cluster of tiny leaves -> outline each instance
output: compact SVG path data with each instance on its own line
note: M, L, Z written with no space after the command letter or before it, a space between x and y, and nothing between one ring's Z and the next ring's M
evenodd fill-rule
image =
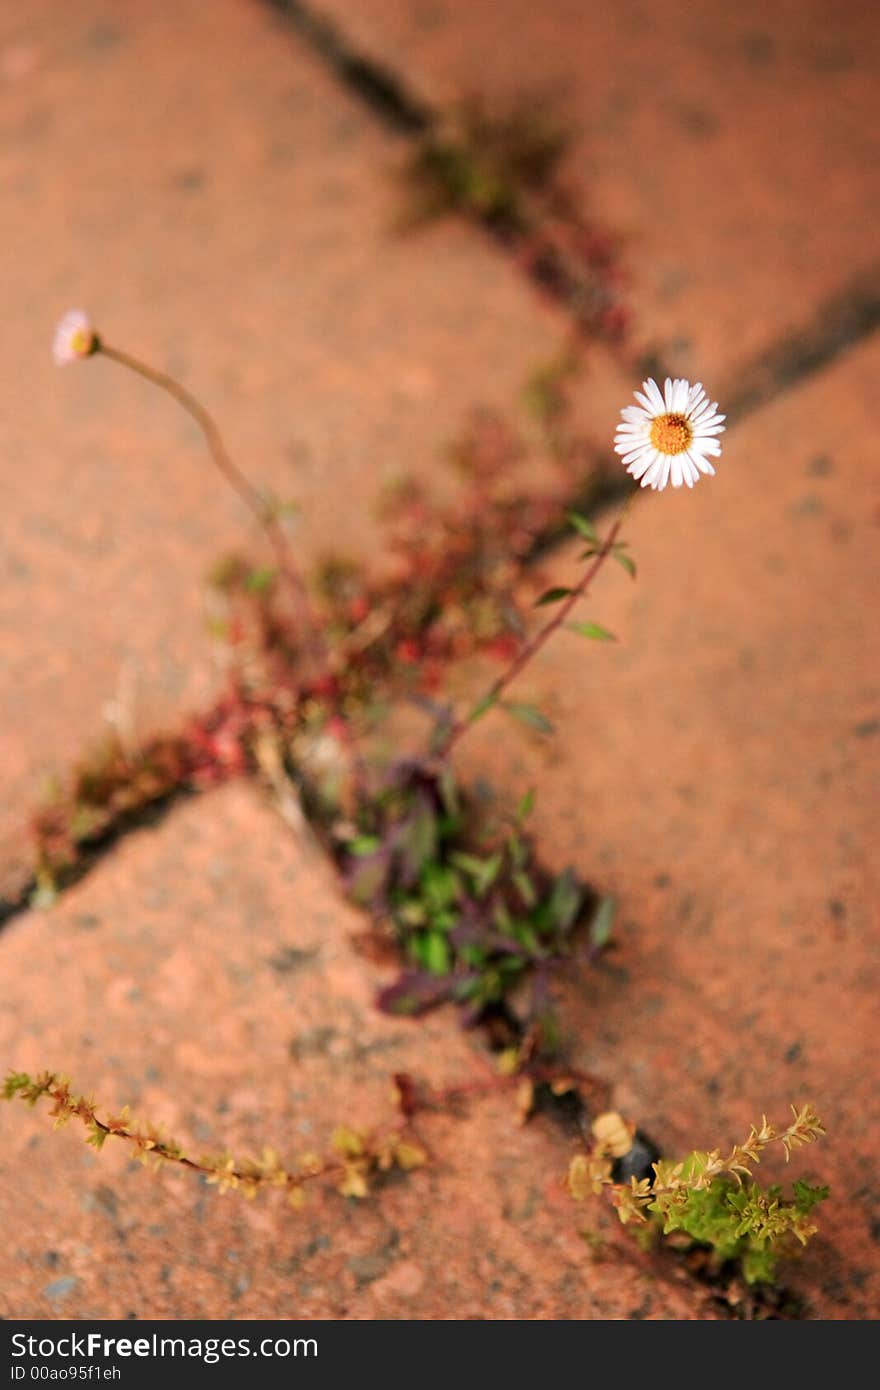
M420 765L404 767L363 817L362 833L344 846L346 874L351 897L391 925L405 965L400 977L380 994L380 1007L391 1013L417 1015L448 999L460 1004L469 1024L498 1006L527 975L532 981L531 1021L542 1020L547 1050L552 1050L552 1025L547 988L549 974L558 962L578 956L590 962L607 943L611 932L614 903L594 900L569 869L553 876L535 861L523 827L534 799L527 793L514 814L490 831L485 822L485 812L458 788L449 769L436 776Z
M780 1144L788 1161L794 1148L814 1142L826 1131L809 1103L799 1110L792 1105L793 1119L787 1127L778 1130L763 1117L760 1126L753 1126L745 1143L734 1145L726 1155L720 1150L694 1151L681 1160L660 1159L653 1166L653 1178L631 1179L629 1186L613 1182L614 1161L627 1152L633 1131L622 1122L599 1133L591 1152L573 1157L567 1176L567 1188L576 1201L610 1188L621 1223L658 1224L665 1236L680 1231L693 1241L712 1249L720 1261L737 1260L748 1283L773 1282L777 1259L793 1238L804 1246L817 1229L811 1218L812 1209L828 1196L828 1188L795 1181L792 1199L786 1200L778 1184L764 1189L753 1179L752 1170L770 1144Z
M7 1100L21 1099L31 1106L44 1099L50 1102L56 1128L76 1119L87 1128L86 1142L99 1151L110 1138L129 1145L134 1159L157 1168L173 1164L202 1176L207 1183L216 1186L219 1192L236 1191L250 1199L266 1188L283 1191L291 1207L298 1208L304 1204L306 1184L320 1179L346 1197L361 1199L368 1196L373 1180L394 1168L407 1172L428 1162L425 1148L402 1127L378 1135L340 1125L332 1134L329 1153L303 1153L294 1166L285 1167L271 1148L264 1149L260 1158L237 1160L227 1152L194 1159L158 1127L133 1122L126 1107L119 1115L100 1116L94 1099L73 1093L67 1077L46 1071L34 1078L27 1074L11 1072L3 1084L2 1097Z

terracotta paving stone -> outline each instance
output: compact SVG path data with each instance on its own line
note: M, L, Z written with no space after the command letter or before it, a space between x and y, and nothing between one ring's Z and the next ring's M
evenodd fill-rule
M829 1134L798 1163L832 1185L832 1199L819 1210L821 1233L796 1278L816 1317L877 1318L880 1307L876 1157L879 1140L875 1038L880 980L880 866L876 853L880 722L880 638L876 621L878 532L875 405L880 343L877 338L726 435L717 476L684 495L668 491L640 497L626 529L640 571L634 584L615 566L602 574L582 612L619 636L618 644L588 644L572 634L559 635L511 692L534 701L557 725L550 741L504 738L500 764L498 715L487 722L461 760L472 777L480 770L517 799L531 782L538 790L533 828L543 854L558 867L568 863L618 901L617 951L597 970L560 981L566 1035L577 1065L608 1077L617 1103L669 1153L733 1143L763 1114L784 1121L790 1102L814 1101ZM575 554L557 555L548 582L569 583Z
M159 1122L195 1153L227 1147L240 1156L270 1144L287 1158L323 1146L337 1122L382 1126L395 1120L388 1095L390 1074L399 1069L438 1085L472 1080L486 1065L479 1037L464 1033L445 1010L418 1024L382 1017L371 1002L382 976L351 944L363 920L340 900L325 863L295 838L254 789L237 785L179 807L159 828L134 834L53 909L20 918L3 933L0 1055L12 1068L64 1070L113 1109L131 1101L135 1114ZM0 1106L0 1225L6 1234L0 1313L11 1318L550 1318L711 1318L691 1288L621 1260L592 1261L581 1231L611 1228L608 1217L576 1208L559 1186L573 1141L547 1119L519 1128L511 1094L469 1102L459 1118L427 1114L417 1122L433 1163L360 1202L318 1193L296 1214L274 1193L249 1203L234 1195L221 1196L187 1173L146 1173L110 1140L98 1156L72 1127L54 1134L47 1114Z
M309 8L330 19L354 48L401 76L410 92L442 109L475 95L501 108L516 99L550 96L573 135L564 170L585 212L622 237L639 334L658 347L672 371L720 390L734 378L736 369L785 333L808 323L820 303L877 262L876 240L869 232L880 216L880 172L876 128L876 93L880 67L880 36L873 7L854 0L835 5L832 24L823 0L784 0L780 3L667 0L558 0L542 5L526 0L360 0L311 0Z
M305 44L261 6L219 0L207 10L198 0L156 0L148 6L93 0L60 8L50 0L25 0L0 14L0 106L5 248L0 277L5 329L0 347L0 438L4 483L0 548L0 757L5 779L0 832L16 828L46 773L65 766L115 720L140 732L203 700L215 682L204 577L234 547L262 553L254 524L208 463L197 433L175 406L105 361L56 369L48 351L56 320L71 305L89 308L109 340L179 374L215 410L233 453L261 484L304 508L293 535L302 556L337 547L371 557L378 535L372 508L389 481L415 471L431 474L472 406L509 407L530 370L558 350L565 325L531 295L514 269L468 228L451 224L413 240L393 235L400 143L336 81Z
M7 330L0 348L0 446L5 464L0 583L0 839L15 830L42 771L70 760L119 711L143 728L206 697L217 677L204 627L206 569L242 537L240 509L214 477L188 424L103 362L57 373L46 348L56 316L73 302L91 306L107 334L180 373L218 409L234 451L263 483L304 503L303 548L332 541L368 554L378 533L369 507L386 479L435 462L469 405L508 403L531 367L558 347L563 324L471 229L452 220L410 241L389 237L399 145L266 8L219 0L208 24L195 0L58 6L30 0L0 15L0 122L9 250L0 271ZM791 1277L814 1318L875 1318L880 1312L873 1031L878 983L876 817L880 695L876 609L875 399L880 347L872 340L726 434L719 476L691 493L643 497L627 527L641 574L605 573L588 611L621 636L613 647L560 638L520 685L557 723L551 743L531 742L488 721L460 763L513 794L539 784L533 826L543 857L575 868L619 902L616 954L557 986L573 1061L610 1080L614 1101L671 1153L741 1139L751 1121L812 1098L830 1133L795 1166L832 1184L817 1239ZM877 199L870 157L877 53L871 7L842 3L829 30L818 5L648 6L401 3L315 1L356 41L440 105L476 85L494 95L558 86L578 131L568 170L592 215L625 234L640 328L675 369L717 386L867 268ZM158 829L134 834L52 910L24 915L0 937L0 1056L11 1067L67 1069L82 1088L160 1120L195 1149L309 1149L338 1122L389 1118L388 1073L402 1069L442 1084L482 1067L480 1044L443 1012L416 1026L381 1018L371 1000L382 973L351 945L362 920L341 903L329 872L245 786L181 805ZM294 1216L270 1198L251 1206L174 1173L153 1177L21 1107L0 1107L0 1229L14 1228L0 1289L6 1316L706 1318L714 1315L693 1289L623 1259L590 1263L584 1227L618 1238L611 1214L574 1208L558 1187L572 1141L544 1120L518 1128L508 1096L422 1121L434 1163L360 1206L331 1194ZM618 406L602 377L582 404L611 436ZM546 562L564 583L571 552Z

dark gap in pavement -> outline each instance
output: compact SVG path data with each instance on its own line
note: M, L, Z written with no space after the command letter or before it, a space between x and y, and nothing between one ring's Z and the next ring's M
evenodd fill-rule
M396 132L409 135L424 134L436 122L436 114L426 105L418 101L391 70L356 50L332 23L297 0L266 0L267 4L297 30L354 93Z
M57 896L63 894L88 875L99 861L103 860L130 832L156 828L180 802L201 793L190 786L181 786L97 836L84 850L74 873L57 887ZM23 870L21 874L13 874L14 887L5 889L0 897L0 932L13 919L37 906L33 900L40 887L37 875Z
M863 273L818 307L809 325L785 335L757 358L737 371L737 385L732 385L723 398L730 423L741 420L818 372L880 328L880 263Z
M737 422L816 373L880 327L880 264L865 272L818 308L810 324L788 332L755 360L736 371L736 384L721 392L730 424ZM401 75L356 49L333 22L318 14L300 0L265 0L266 4L300 33L338 77L393 131L410 136L423 135L439 124L440 114L413 94ZM571 315L570 289L564 267L555 265L531 277ZM635 365L640 374L661 379L675 375L659 356L648 355ZM488 219L483 219L483 226L501 248L509 247L509 237ZM537 544L542 551L557 538L555 534ZM617 493L612 489L607 501L615 500Z
M810 323L801 329L792 329L750 363L737 369L735 382L718 392L732 426L814 375L880 328L880 263L854 279L816 310ZM427 132L438 120L437 114L414 97L397 75L356 51L329 21L315 14L299 0L264 0L312 46L350 89L392 130L411 137ZM622 470L619 477L603 470L571 504L574 509L595 517L623 500L631 490L630 479ZM181 789L145 815L111 831L94 845L79 877L83 876L129 832L159 821L181 795L194 794ZM30 908L32 895L39 885L33 875L12 874L13 888L0 886L0 927ZM536 540L525 562L536 560L572 537L568 525L549 527ZM675 375L659 357L644 357L634 365L638 375L662 378ZM497 245L505 240L487 223Z

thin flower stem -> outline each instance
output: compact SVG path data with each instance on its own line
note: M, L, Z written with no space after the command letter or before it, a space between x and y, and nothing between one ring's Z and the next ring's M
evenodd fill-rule
M500 696L562 625L579 600L585 596L590 585L612 550L625 520L638 494L634 492L629 496L611 529L581 579L559 606L551 619L525 644L506 670L495 680L483 698L453 724L442 741L435 755L442 762L448 758L453 748L476 722L496 704Z
M305 626L309 648L316 664L333 674L333 659L327 641L315 617L304 581L292 558L287 538L273 510L230 456L214 419L201 402L174 378L122 350L109 345L95 334L93 351L132 371L169 395L190 415L202 432L212 459L219 471L260 524L275 554L279 572L286 584ZM365 769L349 722L342 710L337 684L334 675L331 699L339 733L349 758L356 794L361 795L365 778Z
M280 574L287 584L305 622L313 649L324 649L302 577L291 557L288 543L278 519L269 505L230 456L214 419L203 405L183 386L171 376L112 346L99 339L96 350L109 359L127 368L167 393L187 412L200 428L213 461L221 474L252 513L262 528L275 554Z

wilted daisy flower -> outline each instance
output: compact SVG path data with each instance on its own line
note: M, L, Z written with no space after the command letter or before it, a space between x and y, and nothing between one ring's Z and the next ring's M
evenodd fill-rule
M634 392L638 405L625 406L615 439L615 449L635 479L641 479L641 486L661 490L670 482L674 488L685 484L691 488L702 473L713 475L715 471L709 459L720 455L721 447L717 436L723 432L725 416L717 414L717 402L710 403L701 384L690 385L687 380L666 378L663 394L653 378L643 382L642 392Z
M87 357L97 350L98 340L87 313L80 310L71 310L64 315L57 326L53 341L53 358L58 365L64 365L78 359Z

